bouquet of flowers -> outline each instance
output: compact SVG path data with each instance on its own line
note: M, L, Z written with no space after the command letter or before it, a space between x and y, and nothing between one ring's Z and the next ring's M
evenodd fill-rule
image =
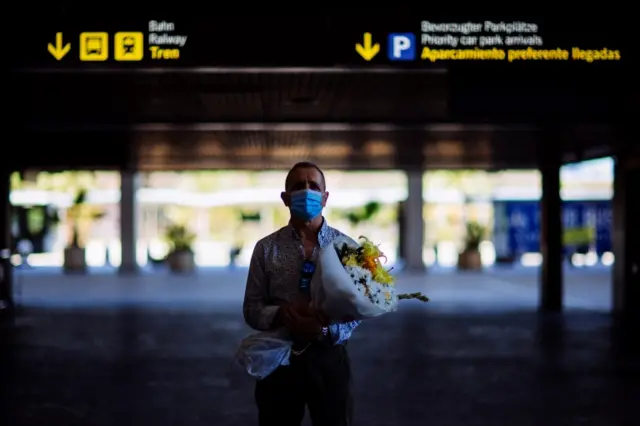
M317 269L311 284L312 300L314 307L321 309L330 317L338 321L359 320L371 318L390 312L396 311L398 301L402 299L417 299L425 302L430 299L420 293L408 294L398 294L395 285L395 279L382 264L381 259L387 259L379 248L365 237L361 236L362 244L357 244L352 240L344 238L336 239L331 246L321 252Z
M362 244L346 238L339 238L320 252L318 264L311 285L311 302L312 306L323 311L335 323L372 318L397 310L398 301L404 299L415 299L425 302L429 300L423 293L398 294L395 286L395 279L382 264L381 260L386 258L379 248L366 238L361 236ZM255 334L243 339L235 359L252 376L262 380L281 365L287 365L291 354L292 343L286 330L275 330Z

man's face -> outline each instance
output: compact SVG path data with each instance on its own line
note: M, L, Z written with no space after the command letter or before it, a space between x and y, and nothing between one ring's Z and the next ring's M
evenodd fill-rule
M291 173L290 182L285 192L281 192L281 197L285 205L288 207L290 206L290 194L293 192L306 189L318 192L323 193L323 197L322 206L325 207L329 194L326 190L325 182L320 172L311 166L310 168L300 168L296 169Z

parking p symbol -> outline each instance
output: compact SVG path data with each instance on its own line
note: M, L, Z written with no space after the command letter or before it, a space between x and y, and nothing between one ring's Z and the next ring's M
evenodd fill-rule
M406 61L415 59L415 35L411 33L398 33L394 34L389 34L388 41L388 56L391 61Z

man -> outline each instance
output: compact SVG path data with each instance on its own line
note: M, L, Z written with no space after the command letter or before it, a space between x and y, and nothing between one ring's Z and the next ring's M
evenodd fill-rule
M281 366L269 376L257 382L255 395L258 408L260 425L300 426L307 406L314 426L346 426L351 424L352 406L350 363L345 345L359 321L328 325L325 315L309 307L309 285L320 249L330 245L335 238L344 234L328 226L322 212L328 198L324 174L315 164L306 162L296 163L288 173L281 199L290 210L291 217L288 225L258 242L252 255L243 308L245 320L252 328L262 331L286 327L293 337L294 345L289 365Z

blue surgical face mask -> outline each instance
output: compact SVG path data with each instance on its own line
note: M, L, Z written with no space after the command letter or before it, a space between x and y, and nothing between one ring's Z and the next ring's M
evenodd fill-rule
M291 199L290 206L290 210L293 216L302 220L309 221L321 214L323 207L322 205L323 197L322 193L316 191L305 189L306 190L295 191L290 194Z

